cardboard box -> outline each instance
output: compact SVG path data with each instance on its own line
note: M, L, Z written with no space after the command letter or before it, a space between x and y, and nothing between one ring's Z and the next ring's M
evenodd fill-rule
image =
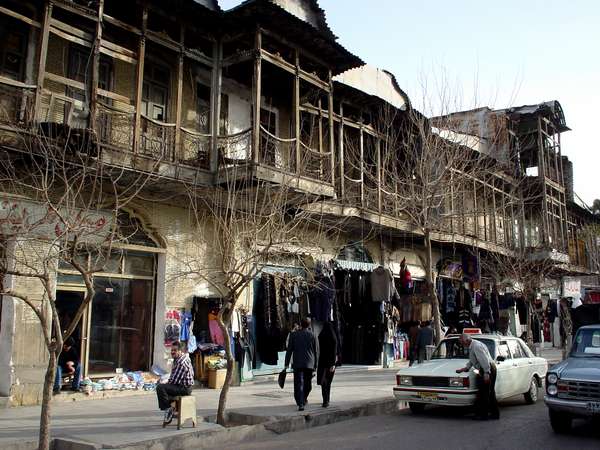
M226 369L208 369L208 387L212 389L220 389L224 385L226 374Z

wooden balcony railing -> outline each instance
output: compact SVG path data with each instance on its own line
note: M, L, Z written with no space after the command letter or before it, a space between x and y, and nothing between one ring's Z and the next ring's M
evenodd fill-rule
M164 161L174 162L176 154L175 149L175 143L176 125L151 119L143 115L141 117L141 135L140 144L137 150L140 154Z
M260 133L259 163L292 173L296 172L296 160L295 156L296 142L296 138L281 138L271 133L261 125Z
M205 169L210 169L210 161L211 135L201 133L181 127L181 147L179 156L180 162Z
M33 106L35 98L36 85L28 85L8 78L0 77L0 123L8 123L28 127L33 123Z
M332 183L331 160L332 156L331 152L322 152L312 149L303 143L301 141L301 153L299 173L302 176L313 179L329 183Z
M128 111L118 108L99 103L96 119L96 130L100 144L129 151L133 148L135 120L135 113L132 109Z

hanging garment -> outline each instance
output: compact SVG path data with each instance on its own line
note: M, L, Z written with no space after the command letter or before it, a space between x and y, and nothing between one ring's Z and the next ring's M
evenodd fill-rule
M390 302L393 296L395 289L392 272L382 266L378 266L371 274L371 300L375 302Z
M448 283L448 285L446 289L446 296L445 294L446 302L446 311L447 313L454 312L456 309L456 291L452 283Z
M191 330L192 318L192 314L187 312L185 312L181 315L181 319L180 340L183 341L188 341L190 334Z
M332 310L335 297L335 286L332 279L328 277L322 278L315 278L315 284L309 292L309 299L311 316L315 319L323 322L331 320L332 314Z
M343 295L343 301L344 305L352 306L352 279L351 274L348 272L344 274Z
M216 319L216 316L209 314L209 328L211 339L213 343L221 346L225 346L225 339L222 331Z

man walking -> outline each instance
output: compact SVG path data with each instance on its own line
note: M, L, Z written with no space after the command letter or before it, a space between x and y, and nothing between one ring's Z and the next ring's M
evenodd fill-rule
M165 412L164 423L170 423L173 418L174 409L171 405L171 397L191 395L192 389L194 382L194 373L191 361L188 354L182 352L180 342L175 341L171 345L171 355L173 359L172 371L167 383L162 384L158 384L156 390L159 408Z
M310 319L306 318L301 321L301 329L291 333L288 344L285 360L285 367L288 368L291 358L294 375L294 395L299 411L303 411L312 387L312 377L315 367L317 351L317 345L315 337L309 328L311 323Z
M426 321L422 323L417 336L417 350L418 360L419 364L426 360L427 354L427 346L433 345L434 337L433 329L432 329L430 321Z
M495 387L497 372L496 365L490 354L486 345L478 340L473 340L469 334L462 334L460 338L460 343L469 350L469 361L465 367L456 370L457 373L468 372L471 368L478 369L477 381L478 393L476 405L476 420L499 419L499 411L495 391Z

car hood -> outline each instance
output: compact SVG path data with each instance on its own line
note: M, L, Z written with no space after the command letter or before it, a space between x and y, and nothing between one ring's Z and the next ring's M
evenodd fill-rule
M399 370L397 375L410 376L439 376L456 377L461 376L455 372L457 369L465 367L468 361L467 359L438 359L434 360L431 360L405 368Z
M591 358L583 357L579 358L571 357L552 367L549 371L557 374L562 379L584 380L600 382L600 358Z

